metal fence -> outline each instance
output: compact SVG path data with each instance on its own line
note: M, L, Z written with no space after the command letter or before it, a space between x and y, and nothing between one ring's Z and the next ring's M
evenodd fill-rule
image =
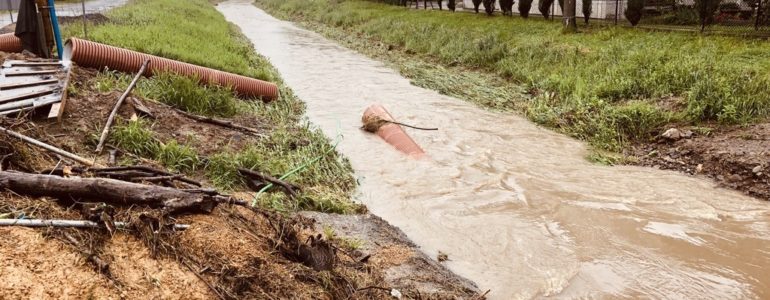
M576 0L577 9L576 14L578 18L584 19L583 1L590 1L590 22L607 25L630 26L636 26L644 28L677 31L687 31L747 35L770 36L770 0ZM563 14L558 0L533 0L531 5L530 16L542 16L539 7L541 1L548 1L552 3L548 11L552 19L558 20ZM381 1L413 7L439 9L438 0L429 1L379 0ZM457 10L473 10L473 0L457 0ZM513 6L513 14L518 14L518 7L520 0L516 0ZM497 0L495 13L500 15L501 9ZM447 8L447 0L443 0L443 9ZM480 11L484 11L482 3Z

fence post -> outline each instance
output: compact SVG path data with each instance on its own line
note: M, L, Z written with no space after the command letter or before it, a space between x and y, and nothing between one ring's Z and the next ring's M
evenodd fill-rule
M564 27L562 31L572 33L577 32L576 15L576 0L564 0L564 10L562 11L563 23Z
M87 24L86 9L85 4L85 0L81 0L82 10L83 15L84 37L86 39L88 39Z
M757 0L757 12L755 18L755 30L759 30L760 19L762 15L762 0Z
M11 23L14 23L12 6L12 2L11 0L7 0L8 7L8 11L10 16Z

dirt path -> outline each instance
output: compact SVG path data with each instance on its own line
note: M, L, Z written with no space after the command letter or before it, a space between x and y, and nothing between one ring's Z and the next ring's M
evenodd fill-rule
M223 2L217 8L252 40L258 52L268 57L299 96L308 102L308 117L330 136L346 136L339 149L350 158L361 183L359 198L376 214L400 228L432 258L442 251L451 259L445 263L452 270L476 282L482 290L492 288L492 299L528 298L541 296L578 297L678 297L723 298L767 297L770 293L770 285L761 267L770 261L770 252L764 251L770 244L770 209L766 203L717 187L714 182L650 168L597 166L586 161L584 144L540 128L517 116L486 111L459 100L411 85L408 80L378 62L355 53L306 30L275 19L243 0ZM406 159L378 138L359 131L361 112L373 102L383 103L401 122L441 128L438 132L409 131L426 150L432 158L418 161Z

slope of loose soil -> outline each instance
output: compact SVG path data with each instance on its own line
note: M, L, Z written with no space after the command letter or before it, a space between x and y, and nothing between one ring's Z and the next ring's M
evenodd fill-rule
M638 164L664 169L678 170L688 174L708 176L723 186L739 190L761 199L770 200L770 122L741 127L727 127L703 134L695 133L692 138L688 138L672 141L662 138L657 142L637 146L632 153L639 158Z

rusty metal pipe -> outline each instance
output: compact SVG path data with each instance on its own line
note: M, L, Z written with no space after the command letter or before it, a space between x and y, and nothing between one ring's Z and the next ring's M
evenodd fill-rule
M23 50L21 39L15 36L14 33L8 33L6 34L0 34L0 51L5 52L22 52Z
M135 73L146 59L150 59L150 65L143 75L148 77L163 72L169 72L184 76L197 78L200 82L205 84L231 87L241 95L249 97L259 97L267 101L275 99L279 96L278 88L276 84L200 66L111 46L75 38L70 38L65 44L63 56L64 61L71 61L76 63L80 66L100 69L107 68L128 73Z
M388 123L379 127L376 132L380 137L400 151L408 155L416 158L423 157L425 154L424 150L398 125L393 123ZM378 104L373 104L366 109L363 115L362 120L364 123L374 115L383 120L390 121L396 121L383 106Z

